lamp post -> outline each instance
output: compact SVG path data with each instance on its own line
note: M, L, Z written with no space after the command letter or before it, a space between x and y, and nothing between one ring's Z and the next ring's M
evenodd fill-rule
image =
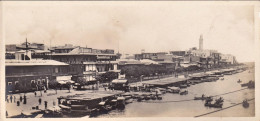
M46 77L46 89L48 89L48 85L49 81L48 77Z

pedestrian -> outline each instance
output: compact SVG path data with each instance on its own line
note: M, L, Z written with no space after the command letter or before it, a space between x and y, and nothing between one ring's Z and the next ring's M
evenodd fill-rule
M13 98L11 94L10 99L11 104L12 102L12 100Z
M106 91L106 87L104 87L105 92Z
M42 99L40 97L38 101L39 103L40 106L41 104Z
M23 104L26 104L27 102L26 95L24 93L24 100Z
M22 96L20 94L20 102L22 102Z
M34 93L35 97L37 96L36 90Z
M14 95L14 104L16 101L16 97Z
M20 101L18 99L17 104L17 106L20 106Z
M45 101L44 100L45 105L45 109L47 109L47 103L49 102Z

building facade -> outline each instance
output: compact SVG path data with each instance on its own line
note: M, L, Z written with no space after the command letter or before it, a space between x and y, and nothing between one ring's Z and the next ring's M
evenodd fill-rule
M67 76L71 77L67 72L68 68L68 64L52 60L6 60L5 65L6 69L5 73L5 76L7 92L8 93L27 92L30 91L42 90L43 88L48 89L48 83L51 81L59 81L58 78L62 76Z

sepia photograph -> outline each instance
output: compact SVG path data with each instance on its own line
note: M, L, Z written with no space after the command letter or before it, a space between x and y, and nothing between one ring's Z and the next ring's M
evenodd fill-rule
M74 118L80 119L91 118L99 119L108 118L138 118L145 117L154 118L158 117L183 118L198 118L203 117L211 118L246 117L259 121L257 106L257 77L257 62L259 55L259 39L259 22L260 14L258 1L241 2L219 1L184 1L65 1L1 1L2 15L2 39L3 57L1 81L1 112L4 120L26 118L37 119L42 118L61 119Z

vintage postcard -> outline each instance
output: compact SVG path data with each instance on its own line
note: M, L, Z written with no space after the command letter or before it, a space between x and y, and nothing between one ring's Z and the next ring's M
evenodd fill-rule
M168 120L198 120L208 118L207 120L242 120L259 121L259 92L259 61L259 22L260 16L259 1L187 1L183 2L179 1L1 1L1 8L2 34L1 53L1 117L4 121L22 119L38 120L43 119L69 120L73 118L84 120L100 119L105 120L125 120L129 118L133 120Z

